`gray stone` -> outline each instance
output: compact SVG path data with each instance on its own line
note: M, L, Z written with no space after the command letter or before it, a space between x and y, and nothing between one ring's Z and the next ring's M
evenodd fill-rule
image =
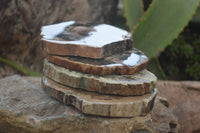
M177 116L179 122L181 126L180 131L180 133L199 133L200 131L200 104L199 106L200 98L200 82L198 81L160 81L157 83L158 91L159 95L168 99L169 103L169 107L172 112L175 116Z
M177 123L174 117L167 107L160 103L159 97L156 98L155 104L153 110L148 115L144 116L129 118L111 118L92 116L82 114L73 107L64 105L57 101L53 99L42 90L40 83L41 79L33 77L28 77L12 76L0 80L0 133L67 133L121 133L131 133L135 131L148 131L154 133L168 133L176 130L169 125L174 125L177 129Z

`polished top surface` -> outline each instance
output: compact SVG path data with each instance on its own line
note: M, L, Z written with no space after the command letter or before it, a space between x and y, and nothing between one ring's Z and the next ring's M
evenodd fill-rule
M131 34L128 32L122 29L106 24L102 24L82 23L78 23L74 21L66 21L68 22L64 22L56 24L44 26L41 29L42 40L54 43L65 44L85 45L89 46L98 47L102 47L105 45L116 42L120 41L124 41L131 38Z

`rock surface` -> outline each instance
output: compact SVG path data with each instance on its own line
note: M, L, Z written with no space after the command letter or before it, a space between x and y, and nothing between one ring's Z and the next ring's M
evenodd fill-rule
M77 88L85 90L92 91L100 93L126 96L137 95L141 95L149 93L153 91L154 90L157 79L154 74L146 70L141 71L132 75L113 75L99 76L90 74L86 74L71 70L55 65L45 60L44 63L44 68L43 72L45 76L59 83L73 88Z
M10 66L3 64L5 63L0 62L0 79L4 77L9 76L15 75L19 73L18 71L14 69Z
M56 23L69 20L86 21L102 23L109 23L113 21L116 13L117 3L118 0L55 0L38 0L40 1L32 0L0 0L0 56L9 59L38 72L42 72L42 67L43 57L40 50L40 29L42 25L44 25ZM3 62L0 66L0 78L2 72L2 76L10 75L10 70Z
M126 117L143 116L149 113L153 106L155 97L157 93L157 89L156 89L151 93L140 96L132 96L126 97L110 95L105 95L92 92L84 91L83 91L79 89L70 88L66 86L61 85L57 83L56 82L44 77L42 80L42 85L46 93L50 95L54 98L62 102L67 105L71 105L76 108L80 111L85 114L100 116L113 117Z
M111 75L115 74L122 75L128 75L133 74L142 70L145 69L148 63L148 59L144 54L144 53L134 48L135 49L133 49L129 51L125 51L121 54L112 55L112 56L104 58L105 59L98 59L98 60L86 58L76 57L64 57L58 56L46 55L46 59L50 62L51 62L59 66L61 66L67 68L71 70L79 71L85 73L97 75Z
M177 122L175 118L166 106L165 106L159 101L164 101L159 97L157 97L155 103L154 107L150 114L146 116L141 117L125 118L113 118L97 117L85 115L79 112L71 106L66 106L51 98L45 93L43 91L40 84L41 78L28 77L12 76L0 80L0 132L3 133L66 133L64 132L73 133L83 133L81 132L90 133L134 133L144 131L148 131L154 133L163 133L176 132L178 127Z
M180 131L180 133L199 133L200 131L200 103L199 105L200 99L200 82L190 81L174 82L176 81L160 81L157 83L158 93L159 95L168 99L169 103L169 107L175 116L177 116L179 122L181 126Z
M65 56L75 56L86 57L95 59L99 59L107 57L112 55L121 53L126 50L131 50L133 47L133 43L131 33L128 32L124 30L107 24L102 24L86 23L74 21L68 21L64 22L51 25L43 26L41 31L42 39L41 38L42 44L42 50L44 54L58 55Z

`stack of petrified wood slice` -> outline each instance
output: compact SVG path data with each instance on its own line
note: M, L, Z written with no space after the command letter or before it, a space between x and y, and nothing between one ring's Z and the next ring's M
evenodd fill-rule
M126 31L107 24L78 23L74 21L69 21L61 23L42 27L42 50L46 58L44 61L44 76L42 80L42 84L45 91L53 97L64 103L64 104L73 106L85 114L100 116L115 117L130 117L144 115L148 114L153 106L154 100L157 93L155 86L157 78L150 72L145 69L149 60L141 51L134 49L130 33Z

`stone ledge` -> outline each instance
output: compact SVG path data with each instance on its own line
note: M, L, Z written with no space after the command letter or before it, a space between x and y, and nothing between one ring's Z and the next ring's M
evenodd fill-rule
M157 97L155 103L153 110L148 115L144 117L122 118L115 118L97 117L86 115L84 115L72 107L70 106L66 106L48 96L41 88L40 78L30 77L23 77L15 75L15 76L8 77L0 80L0 132L3 133L54 133L83 133L81 132L90 133L121 133L125 132L130 133L135 133L135 131L148 131L154 133L160 133L177 132L177 122L175 118L166 106L165 106L160 102L161 98Z
M180 131L180 133L195 133L200 132L200 107L199 103L200 99L200 82L198 81L159 81L158 83L157 81L158 95L159 95L168 99L169 103L169 108L178 119L179 122L181 126Z

